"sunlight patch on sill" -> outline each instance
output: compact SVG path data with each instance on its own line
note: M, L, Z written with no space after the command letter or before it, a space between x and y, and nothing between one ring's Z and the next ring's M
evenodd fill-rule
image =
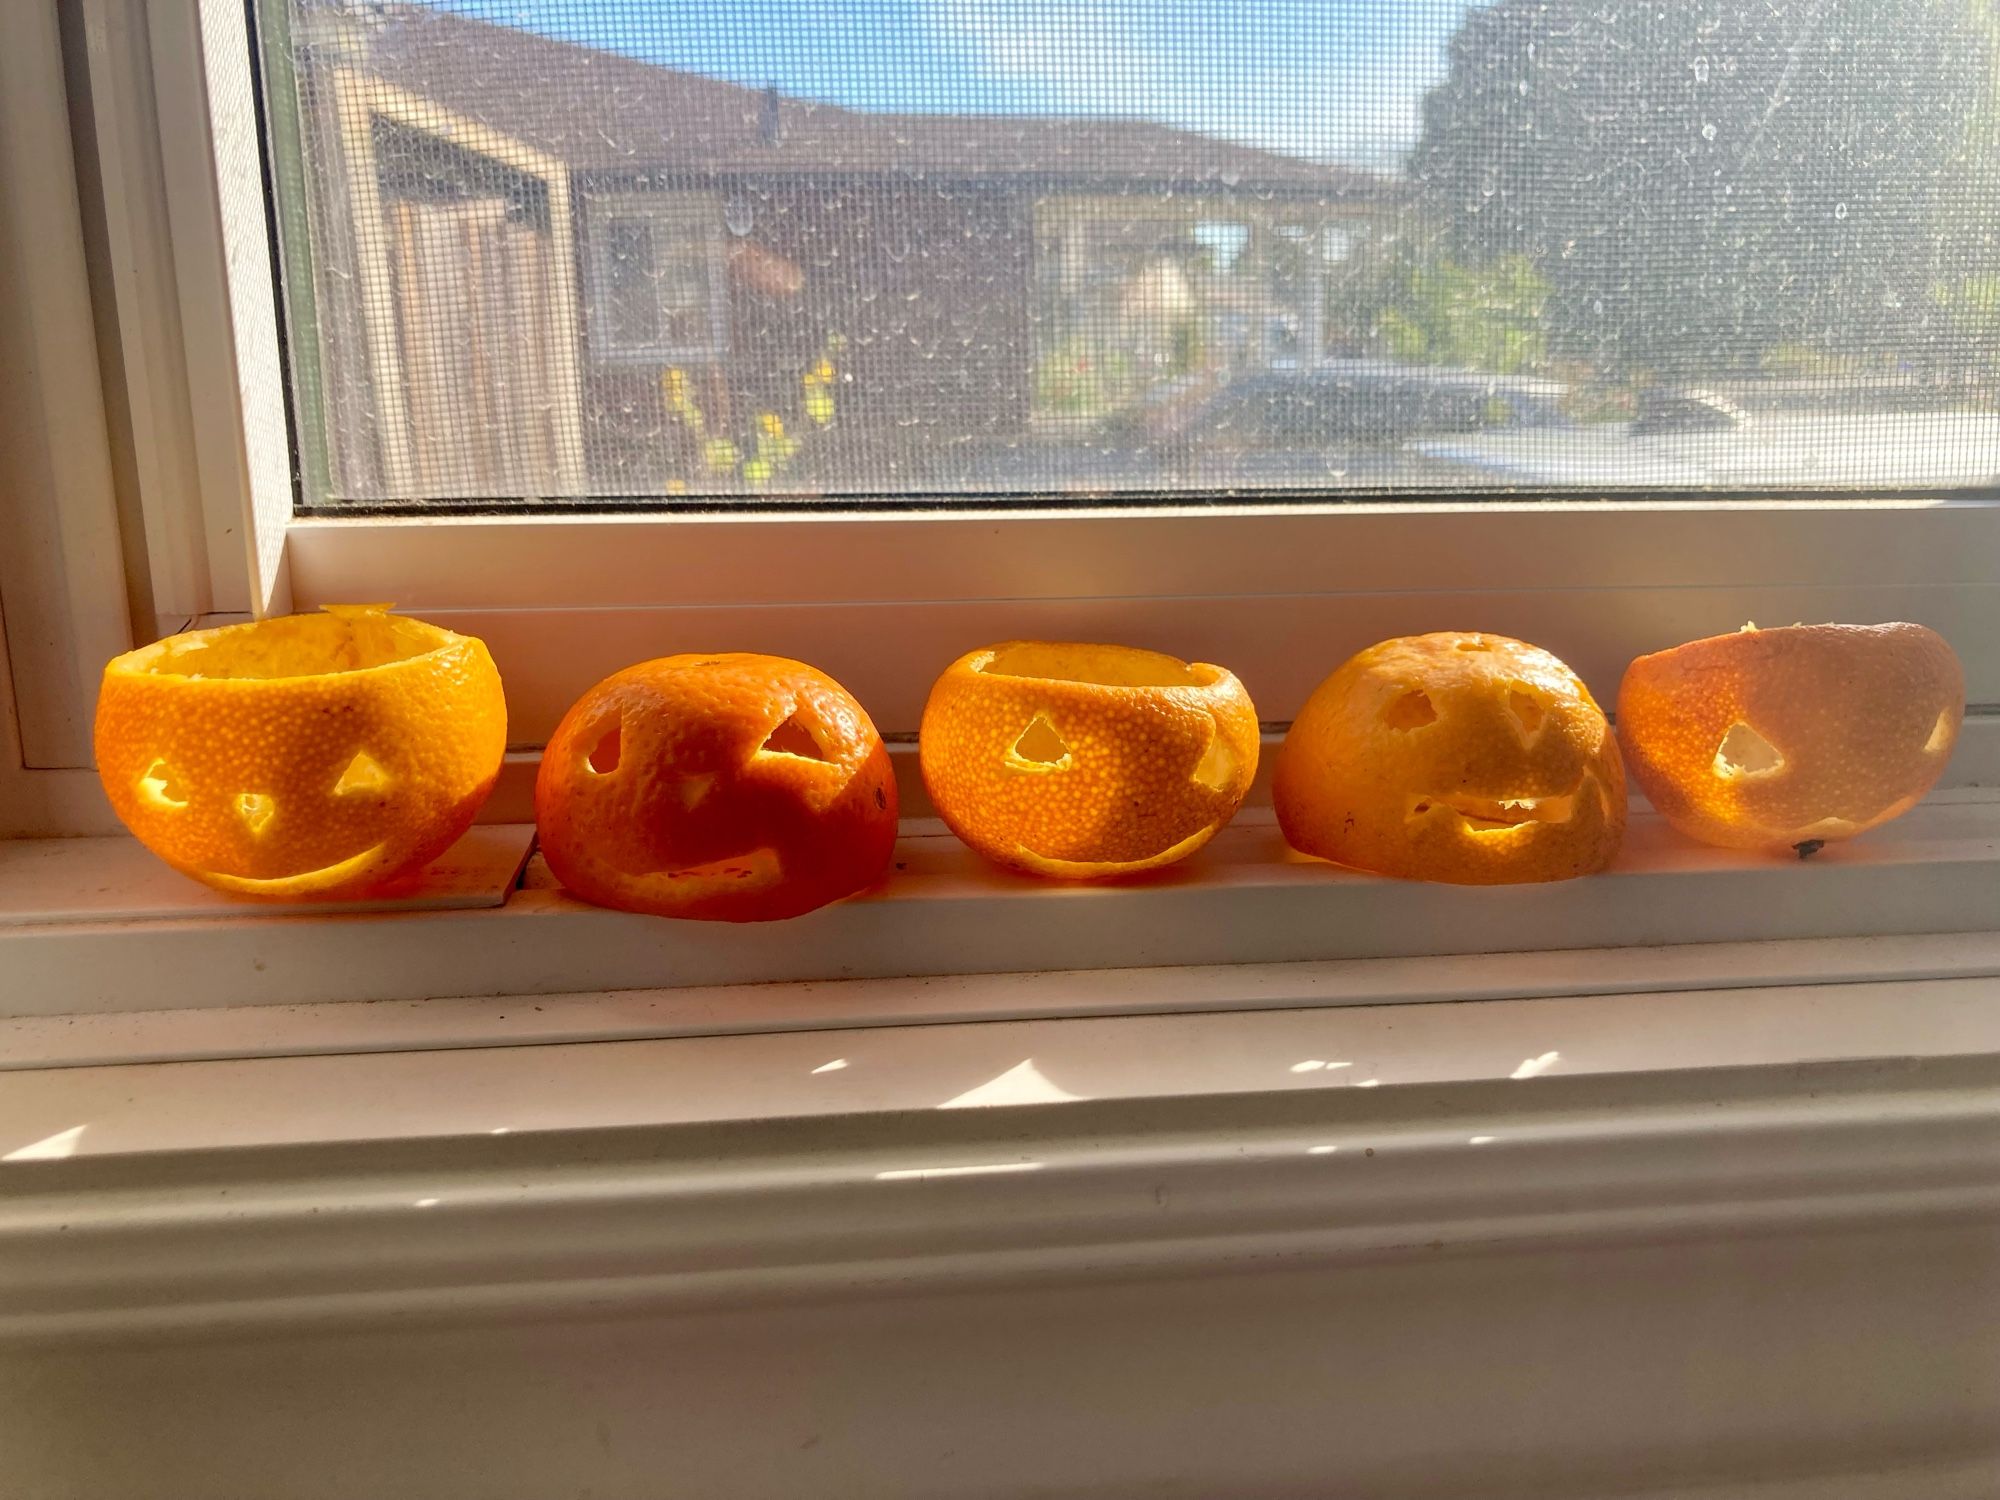
M920 1181L956 1177L1040 1171L1044 1164L1039 1161L1018 1161L1012 1162L897 1169L875 1173L875 1181Z
M9 1162L64 1159L73 1155L89 1125L79 1124L36 1140L0 1157L0 1161Z
M1089 1097L1069 1092L1056 1085L1039 1070L1032 1059L1025 1060L985 1083L945 1101L936 1107L942 1109L983 1107L1075 1101Z

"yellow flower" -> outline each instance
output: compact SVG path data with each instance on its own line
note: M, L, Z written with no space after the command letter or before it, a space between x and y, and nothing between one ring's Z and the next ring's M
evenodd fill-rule
M705 433L705 418L700 408L693 404L688 394L684 372L678 368L670 368L662 372L661 380L663 400L667 410L675 415L698 435Z
M767 411L759 414L759 423L763 431L774 438L783 436L784 428L781 418L774 412Z

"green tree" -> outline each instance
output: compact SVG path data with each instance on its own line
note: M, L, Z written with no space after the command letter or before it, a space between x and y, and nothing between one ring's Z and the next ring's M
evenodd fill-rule
M1874 359L1924 348L1943 316L1932 291L1994 225L2000 204L1953 174L1963 164L1967 122L1991 96L1996 37L1990 0L1501 0L1470 11L1452 43L1448 76L1428 97L1410 174L1452 260L1477 264L1516 254L1530 258L1551 283L1547 328L1553 351L1615 368L1682 377L1756 368L1766 350L1782 343Z
M1982 38L1988 65L1987 77L1967 120L1959 154L1949 173L1957 188L1947 201L1941 238L1946 253L1932 297L1946 322L1945 338L1956 366L1994 377L2000 364L2000 209L2000 74L2000 10L1989 0L1967 0L1971 24Z
M1389 295L1377 318L1377 328L1396 358L1511 374L1539 370L1549 355L1543 319L1550 288L1526 256L1510 255L1484 266L1470 267L1441 257L1400 266L1389 282Z

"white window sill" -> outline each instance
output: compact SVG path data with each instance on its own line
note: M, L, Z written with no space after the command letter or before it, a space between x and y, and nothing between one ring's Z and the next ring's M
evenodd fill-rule
M1295 1110L1283 1153L1346 1150L1349 1119L1395 1118L1442 1150L1535 1138L1548 1095L1517 1085L1556 1079L1583 1110L1557 1132L1608 1139L1626 1132L1644 1098L1674 1099L1688 1129L1717 1094L1820 1080L1809 1112L1861 1110L1913 1065L1986 1068L2000 1045L2000 795L1963 789L1942 794L1890 829L1806 863L1703 850L1675 840L1644 815L1618 871L1567 885L1476 890L1382 881L1275 855L1268 815L1254 812L1190 869L1120 888L1053 887L997 875L942 835L916 830L899 853L906 872L885 892L776 928L673 923L589 909L534 879L499 906L320 917L218 905L194 889L182 914L86 921L28 920L77 905L77 892L49 883L0 930L0 1159L171 1162L295 1147L359 1150L624 1129L704 1132L810 1119L843 1130L886 1118L912 1172L994 1167L986 1148L964 1149L937 1109L1019 1106L1066 1140L1113 1106L1172 1121L1221 1098ZM519 831L489 829L456 894L472 900L526 848ZM1073 968L1010 973L1055 954ZM129 861L132 848L104 840L98 855ZM1278 951L1281 961L1217 962Z
M591 908L565 895L534 862L520 890L510 889L528 831L481 827L460 848L447 897L489 905L437 910L436 892L379 914L334 916L232 904L157 870L126 840L0 846L0 1017L104 1015L113 1012L758 985L1022 972L1296 963L1351 964L1335 987L1264 1003L1463 997L1466 976L1447 967L1428 980L1388 961L1471 954L1535 954L1552 963L1565 951L1783 942L1823 944L1820 954L1794 949L1781 972L1698 967L1667 982L1705 984L1905 976L1830 940L1980 932L2000 927L2000 790L1945 790L1893 825L1806 861L1704 848L1677 837L1655 815L1637 810L1619 863L1603 876L1548 885L1468 888L1374 879L1291 854L1265 808L1252 808L1184 865L1119 884L1075 887L999 873L925 819L907 824L894 878L882 889L781 925L672 922ZM803 1004L765 1026L970 1019L1022 1013L1013 1002L993 1010L978 986L937 986L935 1007ZM1605 963L1590 962L1556 983L1545 966L1500 993L1604 984ZM127 909L98 906L97 886L130 889ZM1092 1013L1088 999L1029 1013ZM1610 988L1640 987L1621 973Z
M0 1350L14 1342L553 1316L625 1316L666 1309L1229 1270L1367 1264L1424 1251L1575 1253L1627 1245L1988 1220L2000 1211L2000 980L1962 979L1460 1003L1040 1021L58 1069L8 1074L0 1091ZM1047 985L1092 985L1100 976L1049 977Z
M1342 1099L1547 1078L1593 1078L1609 1088L1650 1075L1793 1069L1897 1060L2000 1056L2000 933L1885 941L1877 964L1914 973L1956 971L1963 977L1741 984L1756 964L1778 973L1801 956L1789 945L1735 945L1705 955L1708 980L1732 964L1737 975L1718 985L1672 963L1682 950L1640 950L1629 968L1596 951L1571 971L1513 968L1506 958L1434 959L1427 1004L1341 1002L1344 966L1314 964L1025 975L701 991L685 1003L667 992L30 1019L0 1029L0 1160L92 1157L641 1126L670 1127L975 1108L1262 1094ZM935 982L997 1021L949 1022L952 994L910 1012L907 1001ZM1591 965L1632 992L1588 987ZM1448 999L1455 977L1460 995L1513 991L1515 998ZM1864 943L1841 943L1835 951L1864 960ZM479 1029L471 1005L490 1008L491 1028ZM1526 1096L1503 1089L1509 1114Z
M1219 1099L1284 1115L1282 1155L1335 1154L1394 1119L1446 1155L1545 1133L1607 1141L1628 1133L1650 1097L1692 1131L1713 1098L1819 1080L1805 1115L1880 1112L1905 1068L1987 1068L2000 1043L2000 792L1944 791L1894 826L1804 862L1700 849L1641 812L1616 870L1556 886L1471 889L1377 880L1285 855L1267 809L1254 809L1186 867L1116 887L1075 887L1020 880L993 871L933 826L912 824L887 889L778 927L663 922L576 904L535 872L515 891L525 829L477 829L437 886L391 913L312 915L220 902L186 882L148 883L143 855L124 840L0 848L0 1157L12 1162L179 1163L293 1148L372 1152L436 1143L445 1174L487 1170L465 1142L624 1129L705 1133L813 1119L837 1134L887 1120L895 1156L861 1175L1039 1171L964 1141L939 1108L1016 1105L1078 1153L1105 1109L1149 1121L1192 1121ZM1556 1082L1580 1112L1552 1125L1530 1081ZM812 1171L862 1172L833 1149ZM114 886L121 908L104 909L93 881Z

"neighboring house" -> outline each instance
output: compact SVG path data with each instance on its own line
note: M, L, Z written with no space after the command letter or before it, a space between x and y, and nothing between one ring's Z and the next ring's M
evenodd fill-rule
M326 3L299 14L293 35L311 202L312 276L326 422L336 433L332 493L343 498L618 495L750 486L757 433L783 429L775 464L786 486L852 491L858 478L892 486L950 484L955 453L1109 415L1161 381L1316 362L1325 348L1327 269L1402 200L1394 182L1137 120L875 114L789 98L422 7Z

